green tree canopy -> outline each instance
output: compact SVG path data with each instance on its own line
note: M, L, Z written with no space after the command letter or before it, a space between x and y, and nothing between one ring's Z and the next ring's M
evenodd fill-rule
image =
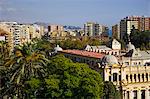
M120 94L118 90L116 90L116 88L113 84L113 83L109 81L105 81L104 84L104 94L103 99L121 99Z
M45 83L44 83L46 88L46 92L44 93L46 98L61 99L59 98L64 99L68 98L71 99L100 99L101 96L102 98L103 90L103 84L102 79L99 73L95 71L90 69L86 64L77 63L73 63L70 59L68 59L61 55L57 55L57 56L52 57L48 66L48 70L49 74L45 79ZM34 85L30 84L31 88L35 88L35 90L37 90L35 86L35 83Z
M135 46L137 48L146 49L150 49L150 31L143 31L141 32L135 29L132 29L130 36L131 41Z
M69 38L65 40L61 41L56 44L58 44L64 49L83 49L87 46L85 45L89 45L98 46L103 44L103 42L102 42L97 38L84 37L82 38L78 39L80 38Z

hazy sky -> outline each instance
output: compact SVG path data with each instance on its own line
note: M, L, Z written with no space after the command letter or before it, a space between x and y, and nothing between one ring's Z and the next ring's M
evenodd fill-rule
M140 15L150 16L150 0L0 0L0 20L7 20L23 22L35 22L37 21L58 24L68 25L72 25L83 26L84 23L88 21L92 21L100 23L106 25L110 27L110 26L119 22L119 20L129 15L130 16L131 15L142 16Z

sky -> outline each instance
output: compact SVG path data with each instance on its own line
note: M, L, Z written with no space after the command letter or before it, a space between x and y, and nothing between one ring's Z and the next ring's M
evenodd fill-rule
M121 19L127 16L131 16L133 15L138 16L142 16L142 15L146 16L150 16L150 0L0 0L0 20L5 20L23 22L29 23L38 22L43 22L55 24L70 25L79 26L83 27L83 24L90 21L99 23L107 26L110 27L115 24L119 22L120 20Z

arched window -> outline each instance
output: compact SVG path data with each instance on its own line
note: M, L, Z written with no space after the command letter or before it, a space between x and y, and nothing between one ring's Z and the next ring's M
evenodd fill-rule
M136 78L136 74L134 74L134 78L135 82L137 81Z
M128 82L128 75L126 75L126 79Z
M142 74L142 79L144 82L144 74Z
M121 75L119 75L119 81L121 81Z
M113 81L117 81L117 73L113 73Z
M146 79L148 82L148 73L146 73Z
M113 52L110 54L113 55Z
M132 75L130 75L130 79L132 83Z
M109 76L109 81L111 81L111 76Z
M138 75L139 83L141 79L140 78L140 74L138 74Z

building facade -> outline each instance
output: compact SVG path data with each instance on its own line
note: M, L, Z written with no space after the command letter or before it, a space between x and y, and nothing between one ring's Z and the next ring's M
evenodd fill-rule
M44 33L44 29L43 29L44 27L33 24L20 24L16 22L0 22L0 29L4 30L5 32L6 30L6 34L4 35L5 37L5 41L11 46L12 50L15 46L20 45L26 42L30 42L33 38L41 38L41 37Z
M108 29L109 31L108 27L101 25L97 23L92 22L88 22L84 24L84 35L87 36L100 36L102 33L104 35L108 35L108 31L109 33Z
M62 49L58 52L69 58L71 59L75 62L87 63L89 66L91 68L97 71L101 70L101 76L102 76L104 81L111 81L121 93L121 95L122 99L150 99L150 51L140 51L140 50L135 48L134 45L129 42L128 46L127 44L126 52L124 53L121 52L117 55L109 54L110 52L112 49L105 46L90 46L88 45L84 51L82 50L62 50ZM112 44L113 44L113 49L116 49L121 50L120 48L120 44L114 40ZM104 50L102 51L98 51L99 50ZM103 51L105 51L106 51L105 53ZM109 53L106 52L108 51Z
M49 25L48 28L48 33L50 36L51 37L63 37L67 36L68 32L64 31L64 27L62 25L58 25L52 24L54 25Z
M120 35L121 37L119 38L123 39L125 35L126 34L130 35L132 29L138 29L138 21L133 20L129 20L123 19L125 20L121 20L120 23Z
M120 39L120 24L115 24L117 25L112 26L112 37L118 39Z
M126 34L130 35L131 31L131 28L132 30L134 25L134 28L139 30L140 31L150 31L150 17L140 16L128 16L122 19L121 20L119 23L119 24L112 26L112 31L113 37L123 39L124 35Z

